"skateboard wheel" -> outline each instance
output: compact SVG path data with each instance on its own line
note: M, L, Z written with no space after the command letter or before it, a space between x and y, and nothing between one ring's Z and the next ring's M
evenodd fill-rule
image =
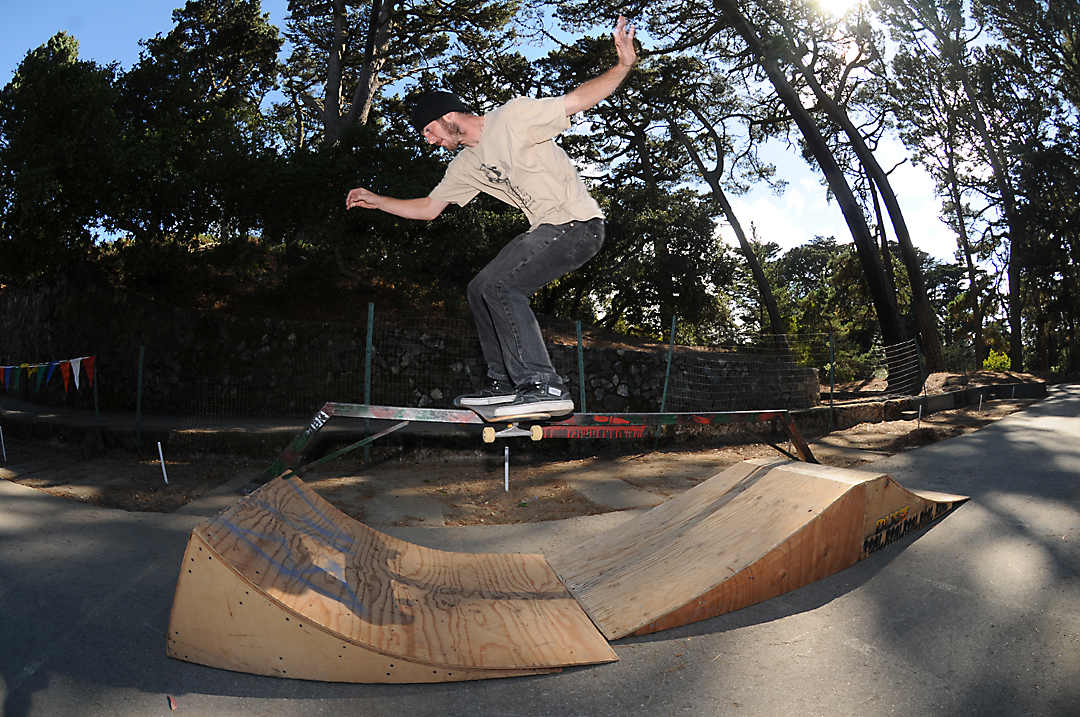
M484 443L493 443L495 439L495 428L488 426L483 429L482 435Z
M543 430L541 426L537 425L530 426L530 436L533 441L538 441L542 439L543 435Z

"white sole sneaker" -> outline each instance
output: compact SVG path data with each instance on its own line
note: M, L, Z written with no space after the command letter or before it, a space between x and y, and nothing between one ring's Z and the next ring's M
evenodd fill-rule
M574 412L575 405L571 399L553 399L547 400L515 403L495 409L494 414L497 418L507 420L532 416L539 414L546 414L551 417L559 416Z
M509 395L498 395L486 397L474 397L462 396L455 398L454 405L460 407L500 405L513 402L517 397L514 393Z

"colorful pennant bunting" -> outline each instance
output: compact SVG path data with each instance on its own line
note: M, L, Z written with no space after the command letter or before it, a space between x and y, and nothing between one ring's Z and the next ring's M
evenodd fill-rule
M95 378L96 356L85 356L69 360L51 361L41 364L24 363L10 366L0 366L0 387L12 391L18 391L22 374L25 372L27 380L39 392L43 386L48 385L55 371L59 366L63 379L65 392L69 391L69 383L73 381L76 389L80 388L80 371L85 370L89 388L93 387Z

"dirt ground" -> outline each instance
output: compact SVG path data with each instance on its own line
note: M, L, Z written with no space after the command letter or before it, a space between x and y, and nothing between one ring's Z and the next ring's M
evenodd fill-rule
M82 444L74 445L56 440L21 442L9 439L6 445L6 459L0 472L2 478L77 501L135 512L171 512L235 477L241 471L254 475L272 462L227 455L198 454L166 459L164 472L157 456L144 454L141 458L125 451L102 455Z
M444 525L461 525L533 522L608 512L638 506L606 504L602 496L611 494L613 484L643 505L656 504L686 490L741 460L779 455L767 445L732 445L723 447L624 453L607 452L563 460L512 461L511 491L504 490L503 452L490 449L451 457L405 458L364 466L357 452L323 465L304 476L308 483L331 503L358 520L375 519L370 510L380 498L436 504ZM130 511L170 512L242 473L254 480L272 461L225 455L198 454L165 460L164 472L157 456L122 454L101 456L85 445L68 445L55 441L8 444L0 477L78 501ZM819 436L806 436L819 463L842 467L857 467L890 455L969 433L1032 404L1031 400L993 400L982 405L939 412L921 419L861 424ZM424 517L406 513L394 525L424 525ZM608 491L599 498L586 487L606 484Z
M1033 374L1009 371L983 371L965 374L953 373L934 373L929 375L924 385L924 392L931 395L956 391L971 387L1008 383L1024 383L1041 382L1045 380ZM887 378L876 377L861 381L836 385L837 391L886 391L888 384Z

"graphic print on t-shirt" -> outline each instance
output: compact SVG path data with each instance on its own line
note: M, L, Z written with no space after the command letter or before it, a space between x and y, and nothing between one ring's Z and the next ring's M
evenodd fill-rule
M520 205L523 210L529 208L533 202L532 196L514 186L509 180L508 173L498 167L481 163L480 166L484 172L488 181L493 184L503 186L506 191L517 199Z

